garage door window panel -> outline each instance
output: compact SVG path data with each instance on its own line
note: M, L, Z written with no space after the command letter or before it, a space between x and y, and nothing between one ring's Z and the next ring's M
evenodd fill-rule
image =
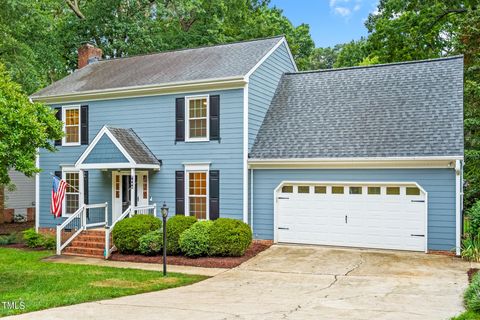
M298 193L301 194L306 194L310 193L310 187L308 186L298 186Z
M344 194L344 187L342 186L332 186L332 194Z
M406 187L406 195L409 196L416 196L420 195L420 189L417 187Z
M317 194L326 194L327 192L327 187L325 186L315 186L314 188L314 192Z
M400 195L400 187L387 187L386 190L386 194L389 195Z
M284 186L282 187L282 191L280 192L285 193L293 193L293 186L289 185Z
M361 195L362 193L362 187L356 186L353 186L349 187L349 194L354 195Z
M380 195L381 193L381 187L371 186L369 186L368 189L368 194L371 195Z

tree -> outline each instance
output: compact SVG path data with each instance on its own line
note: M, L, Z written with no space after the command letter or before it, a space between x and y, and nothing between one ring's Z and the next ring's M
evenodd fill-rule
M366 39L362 38L357 41L352 41L343 45L342 46L334 65L335 68L344 67L349 67L356 66L362 63L368 55L366 44Z
M369 58L375 57L379 63L383 63L434 58L457 54L464 54L464 112L465 152L466 156L465 175L467 186L465 193L465 204L467 208L480 198L480 190L477 185L480 180L480 136L480 9L478 0L454 0L446 1L434 0L430 1L416 0L381 0L378 6L377 13L370 14L366 24L370 34L367 41L367 50Z
M308 68L313 70L322 69L329 69L333 68L338 58L339 53L344 45L338 44L333 47L319 48L315 48L310 56Z
M51 108L39 103L31 103L28 97L21 89L20 85L12 81L11 77L7 71L4 65L0 63L0 178L0 201L3 198L3 188L11 182L7 171L13 169L19 171L30 177L40 171L36 166L36 158L39 147L53 152L55 148L50 141L63 137L62 128L62 123L57 120ZM3 222L3 201L0 202L0 222Z

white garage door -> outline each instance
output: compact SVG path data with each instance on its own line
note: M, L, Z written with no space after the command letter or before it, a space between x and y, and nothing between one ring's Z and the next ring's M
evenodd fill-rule
M415 185L369 185L325 184L285 184L280 187L276 195L276 210L277 242L315 244L362 247L421 251L425 251L425 237L426 197L423 191Z

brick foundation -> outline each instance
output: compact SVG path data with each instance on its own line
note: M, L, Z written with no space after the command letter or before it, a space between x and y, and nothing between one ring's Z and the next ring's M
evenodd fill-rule
M9 208L5 208L7 209L4 209L4 222L6 223L10 223L14 222L14 209Z

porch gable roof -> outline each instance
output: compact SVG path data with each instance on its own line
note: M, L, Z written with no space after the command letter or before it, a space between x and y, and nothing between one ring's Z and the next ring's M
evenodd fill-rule
M82 154L76 162L75 167L82 169L118 169L139 168L160 170L160 162L151 151L132 129L116 128L104 126L97 134L90 145Z

